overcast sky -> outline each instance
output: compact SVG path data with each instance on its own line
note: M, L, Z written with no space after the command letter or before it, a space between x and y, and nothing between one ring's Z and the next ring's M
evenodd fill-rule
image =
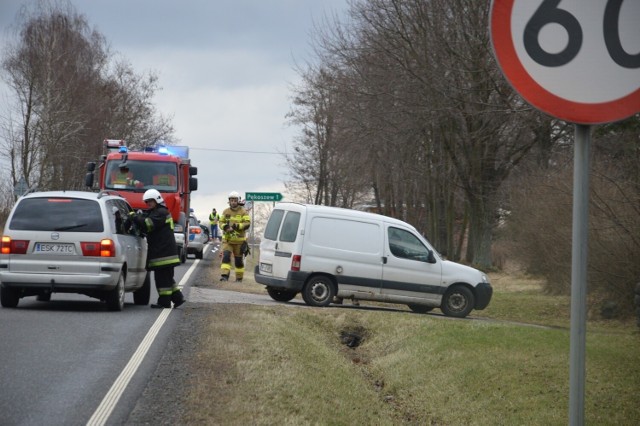
M276 154L291 150L296 129L286 125L285 115L290 109L291 85L298 81L294 65L312 59L311 40L314 24L320 24L327 15L345 16L348 7L347 0L71 0L72 4L80 14L85 15L90 25L104 35L113 50L129 61L139 74L153 70L158 76L162 90L157 93L154 103L163 115L172 117L176 135L183 145L189 145L193 165L198 167L199 190L192 195L192 206L203 223L214 206L220 211L227 207L226 194L235 190L243 195L247 192L281 192L287 198L283 183L287 174L282 155ZM0 0L0 47L4 46L21 4L33 4L37 0ZM6 88L0 84L0 100L6 101ZM246 153L231 153L217 150L250 151ZM119 135L104 135L110 139Z

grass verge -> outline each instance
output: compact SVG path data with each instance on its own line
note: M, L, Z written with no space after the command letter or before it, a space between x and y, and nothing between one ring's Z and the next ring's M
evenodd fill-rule
M529 425L559 425L568 423L569 367L569 300L544 295L534 280L525 277L515 278L493 276L495 296L487 310L473 313L477 320L458 320L435 315L421 315L403 311L332 308L293 308L289 306L215 305L207 321L193 366L199 373L188 391L188 410L184 422L190 424L243 424L266 425L332 424ZM587 334L585 420L587 424L612 425L633 425L640 417L637 392L640 387L640 370L638 366L640 340L637 328L619 323L590 323ZM242 286L261 293L262 288L246 279Z

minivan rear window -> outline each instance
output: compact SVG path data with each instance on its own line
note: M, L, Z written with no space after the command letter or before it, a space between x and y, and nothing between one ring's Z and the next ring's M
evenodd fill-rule
M99 203L93 200L70 198L46 198L29 198L21 200L18 204L12 217L9 228L15 230L55 231L62 232L104 232L104 226Z

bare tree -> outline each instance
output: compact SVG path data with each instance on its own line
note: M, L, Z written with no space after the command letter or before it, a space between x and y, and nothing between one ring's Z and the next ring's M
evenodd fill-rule
M152 104L153 96L158 89L157 78L152 74L139 77L125 61L111 65L111 54L102 35L89 27L85 17L76 13L70 3L41 0L33 10L25 7L20 12L15 40L9 47L2 59L3 75L13 92L15 103L1 125L4 133L0 153L10 163L12 186L23 176L30 186L37 185L39 189L82 189L86 162L97 158L102 153L102 141L106 138L126 138L135 148L161 140L172 144L174 137L170 120L159 115Z
M514 168L537 143L534 118L539 115L523 104L507 84L498 69L490 49L488 30L488 4L465 0L363 0L351 2L350 24L337 24L320 34L318 50L322 64L341 77L333 89L337 113L353 138L340 144L341 153L358 153L359 169L367 174L379 210L410 222L429 235L454 256L458 255L463 244L467 243L466 261L486 267L491 266L491 245L500 205L500 187Z
M38 11L32 12L23 7L20 17L24 23L20 30L19 41L12 46L3 61L3 67L7 74L9 83L18 99L20 113L16 123L22 130L18 137L18 132L10 132L5 144L8 149L4 154L11 157L11 163L15 165L13 178L18 179L22 176L32 185L45 189L74 186L79 187L83 171L78 174L77 169L82 169L86 158L81 158L84 150L79 149L78 139L82 137L86 124L85 107L88 100L86 94L95 99L91 94L91 85L98 78L105 60L104 41L100 35L90 30L85 19L74 13L70 5L65 8L41 1ZM11 128L11 123L4 128Z

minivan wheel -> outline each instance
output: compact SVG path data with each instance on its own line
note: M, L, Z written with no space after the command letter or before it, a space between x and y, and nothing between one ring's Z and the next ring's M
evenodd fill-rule
M433 308L428 306L416 304L409 304L407 305L411 311L416 313L423 314L430 312Z
M462 318L467 316L475 306L475 299L474 295L470 289L461 285L457 285L448 290L443 297L441 307L442 312L447 316Z
M336 292L334 284L328 277L322 276L315 276L310 279L303 288L302 295L304 302L311 306L322 307L327 306L332 302Z
M269 295L273 300L281 302L287 302L291 300L296 296L297 292L289 290L275 289L277 288L267 287L267 291Z
M147 272L145 278L143 286L137 290L133 293L134 305L148 305L150 300L150 292L151 288L150 279L150 274L151 273Z
M112 291L107 292L105 300L106 300L107 308L111 311L122 311L124 307L125 293L125 281L124 276L121 272L116 286Z
M0 290L0 303L2 307L9 308L13 308L17 307L20 298L18 290L13 288L1 287Z

